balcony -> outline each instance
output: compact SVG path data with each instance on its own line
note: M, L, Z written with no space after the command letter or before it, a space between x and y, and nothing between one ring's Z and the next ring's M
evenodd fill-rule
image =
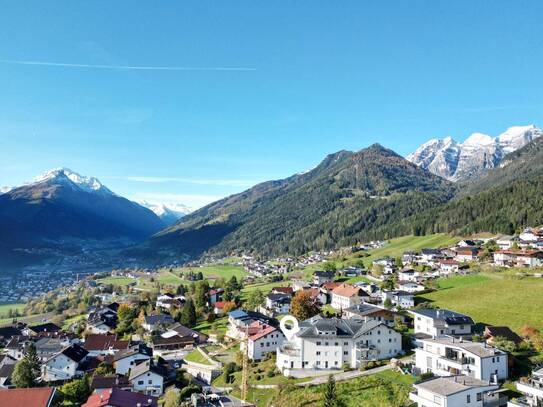
M531 380L529 383L517 382L516 385L518 391L524 394L532 397L539 400L539 404L531 404L536 406L543 405L543 383L537 381Z
M419 405L421 405L429 407L441 407L441 404L436 403L432 400L422 397L419 395L417 390L415 389L414 391L410 392L409 397L410 400L418 404Z

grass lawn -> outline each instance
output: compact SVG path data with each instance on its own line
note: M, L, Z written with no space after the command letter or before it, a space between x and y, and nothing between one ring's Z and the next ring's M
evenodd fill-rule
M190 362L198 363L208 365L212 365L212 363L205 357L202 354L198 349L194 349L194 350L187 354L184 358L185 361Z
M285 286L289 285L289 281L278 281L276 282L268 283L254 284L246 286L242 289L241 296L242 301L246 300L249 293L258 289L266 296L272 289L276 287Z
M224 317L217 318L214 322L210 323L211 322L204 321L195 326L193 329L204 334L209 336L211 334L217 332L221 332L226 333L227 329L228 321L228 316L222 316Z
M137 281L139 280L133 278L118 276L112 276L108 277L96 280L98 284L106 285L121 286L125 286L139 282Z
M336 383L336 391L347 407L399 407L409 405L408 395L414 381L413 377L390 371L386 371L374 375L362 377L347 381ZM272 405L276 407L288 407L293 406L316 407L321 406L325 385L321 385L301 388L292 386L281 389L272 389L264 390L252 389L249 393L250 401L254 402L258 407L267 407Z
M461 238L448 235L449 234L431 234L433 235L421 236L408 236L392 239L383 247L369 251L370 256L362 258L366 267L370 267L374 260L387 256L394 258L401 256L406 251L417 251L426 248L435 248L451 246L461 240Z
M4 304L0 305L0 318L4 319L8 317L8 314L9 310L16 311L20 312L21 314L24 310L26 304L24 303L7 303L9 304Z
M242 266L238 266L233 264L218 264L216 265L211 265L202 267L184 268L175 269L174 273L178 275L182 272L185 273L191 271L195 273L201 272L205 278L210 279L224 278L225 280L229 280L233 275L239 280L248 275Z
M420 298L429 300L439 307L449 309L469 315L477 322L492 325L505 325L518 332L523 325L530 325L543 330L543 279L530 277L521 278L505 273L494 272L465 276L459 276L440 280L439 284L440 290L420 296Z
M167 271L161 271L159 275L158 280L160 284L168 285L177 286L185 282L185 281L178 276L171 272Z

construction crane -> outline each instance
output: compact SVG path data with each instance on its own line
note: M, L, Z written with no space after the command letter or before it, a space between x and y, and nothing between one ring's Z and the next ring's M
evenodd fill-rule
M241 343L241 347L243 348L242 368L241 394L241 399L243 403L246 403L248 390L248 336L249 338L248 331L248 326L246 326L245 331L245 335Z

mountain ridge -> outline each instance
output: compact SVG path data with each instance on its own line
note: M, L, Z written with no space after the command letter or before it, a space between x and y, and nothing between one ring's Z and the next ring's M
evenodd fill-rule
M408 155L406 159L433 173L451 181L465 181L479 176L488 170L498 167L504 158L508 155L543 135L543 131L534 125L526 126L512 126L498 136L494 137L480 133L472 133L464 142L459 143L450 137L443 139L432 139L422 145L414 152Z

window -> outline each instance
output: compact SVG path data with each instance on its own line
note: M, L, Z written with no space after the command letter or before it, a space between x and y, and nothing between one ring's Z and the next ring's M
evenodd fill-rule
M466 397L466 402L469 403L471 402L471 395L468 394Z
M434 395L434 403L439 404L441 404L441 397L436 395Z
M335 346L339 346L339 343L337 342L335 342Z
M348 342L344 342L344 344L343 342L344 346L348 346Z
M483 393L479 392L481 393L477 393L476 398L477 401L482 401L483 397Z
M144 383L143 379L142 381L141 379L139 382L138 380L138 385L143 385Z
M148 380L148 384L152 384L154 382L152 380Z
M325 342L325 346L329 346L329 342Z
M321 364L319 360L318 362L317 360L316 365L320 365Z
M321 346L321 342L319 341L317 341L316 344L317 346Z
M317 356L321 355L321 353L322 352L318 351L316 353Z

